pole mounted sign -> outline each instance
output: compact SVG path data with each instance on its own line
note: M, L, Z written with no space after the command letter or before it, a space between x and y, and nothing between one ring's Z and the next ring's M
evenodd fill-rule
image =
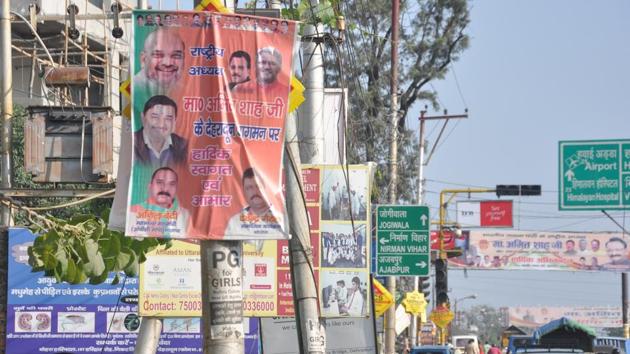
M377 234L376 273L381 276L428 276L430 265L429 229L430 222L428 206L413 206L385 205L378 206L376 212Z
M591 210L614 209L630 209L630 139L622 140L563 141L559 141L559 210Z

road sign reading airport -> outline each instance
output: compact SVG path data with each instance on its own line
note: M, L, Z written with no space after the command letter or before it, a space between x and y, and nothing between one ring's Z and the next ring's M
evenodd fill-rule
M381 276L428 276L430 267L429 227L430 223L428 206L413 206L385 205L378 206L376 212L377 234L376 273Z
M614 209L630 209L630 140L594 140L590 141L559 141L559 210L591 210Z

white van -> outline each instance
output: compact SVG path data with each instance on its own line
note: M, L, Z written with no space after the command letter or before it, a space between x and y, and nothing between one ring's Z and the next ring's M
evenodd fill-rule
M478 339L476 335L468 334L470 335L460 335L452 336L452 343L453 347L460 350L462 354L464 353L464 350L470 339L474 340L474 343L478 348L479 344Z

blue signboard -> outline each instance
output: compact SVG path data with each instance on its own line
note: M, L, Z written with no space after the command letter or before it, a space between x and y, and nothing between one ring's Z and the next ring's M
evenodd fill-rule
M8 284L6 338L6 353L10 354L116 352L117 353L133 353L141 319L137 315L138 278L126 278L117 285L111 285L113 274L104 284L98 285L83 284L73 285L64 283L58 284L54 277L45 277L43 272L33 273L28 263L27 249L32 244L35 237L28 229L12 228L9 232ZM159 343L158 353L201 353L203 335L200 318L170 318L164 319L162 332ZM250 319L245 325L246 332L245 343L248 353L258 353L259 341L259 325L257 319Z

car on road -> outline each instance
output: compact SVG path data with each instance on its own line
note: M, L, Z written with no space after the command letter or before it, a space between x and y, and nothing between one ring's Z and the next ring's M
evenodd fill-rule
M409 354L453 354L454 352L452 347L451 346L441 345L437 345L433 346L421 346L412 348L412 349Z
M463 352L464 352L466 346L471 338L474 342L474 345L478 347L479 347L479 343L478 338L476 335L468 334L470 335L458 335L452 336L452 341L451 341L453 346Z

